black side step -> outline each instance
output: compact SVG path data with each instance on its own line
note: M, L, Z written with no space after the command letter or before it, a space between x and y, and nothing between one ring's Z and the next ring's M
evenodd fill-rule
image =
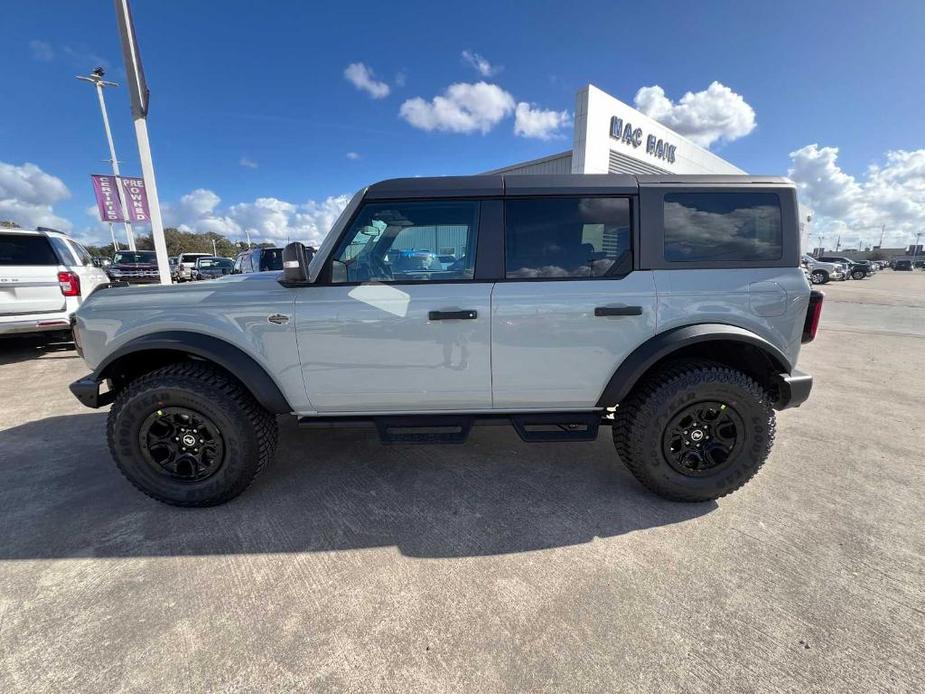
M380 438L383 444L408 443L431 444L442 444L465 443L473 425L473 418L468 416L437 415L435 416L390 416L373 418Z
M516 431L524 442L545 442L590 441L596 440L602 414L598 412L578 412L574 413L543 413L511 415L510 419Z

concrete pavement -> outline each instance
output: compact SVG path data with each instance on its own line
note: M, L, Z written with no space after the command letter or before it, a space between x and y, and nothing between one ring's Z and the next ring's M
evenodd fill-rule
M781 413L774 454L756 479L720 503L686 505L662 501L643 490L618 462L606 428L596 443L527 445L506 428L478 429L463 446L383 446L365 431L302 431L284 421L279 455L271 468L244 496L218 509L184 510L158 504L137 493L116 471L105 446L105 413L82 409L65 388L86 369L74 352L16 342L0 347L0 692L196 691L324 691L799 692L925 691L925 273L883 272L868 280L829 285L819 338L804 349L800 367L816 376L814 395L802 408Z

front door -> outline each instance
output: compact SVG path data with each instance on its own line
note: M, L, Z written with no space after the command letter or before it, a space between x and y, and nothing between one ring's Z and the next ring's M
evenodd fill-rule
M491 408L490 333L492 283L474 281L476 239L480 204L474 201L369 202L361 208L335 250L319 284L296 289L296 329L305 387L313 408L322 413L424 412Z

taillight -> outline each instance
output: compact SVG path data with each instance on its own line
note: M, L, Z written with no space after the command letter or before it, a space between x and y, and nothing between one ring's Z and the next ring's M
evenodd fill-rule
M811 293L808 307L803 329L801 341L803 343L811 342L815 338L820 320L824 294L814 289Z
M80 281L78 276L76 273L68 271L63 271L58 273L58 278L59 286L63 295L66 297L80 296Z

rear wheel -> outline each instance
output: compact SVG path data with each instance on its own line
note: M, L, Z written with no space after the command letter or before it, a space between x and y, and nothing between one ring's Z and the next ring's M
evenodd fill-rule
M825 284L828 280L828 275L824 271L816 270L811 273L810 277L812 284Z
M209 506L224 503L244 491L272 457L276 445L277 431L275 418L259 405L247 391L225 373L206 364L195 362L185 362L168 366L147 374L128 385L118 396L110 411L107 430L110 449L119 470L142 492L162 502L180 506Z
M851 275L854 280L860 280L865 278L866 274L864 271L860 270L854 270Z
M635 477L650 490L668 499L683 501L703 501L719 498L739 488L755 475L769 454L774 439L775 419L769 396L762 387L746 374L716 363L701 361L686 361L667 366L648 378L618 408L613 427L614 443L621 458Z

